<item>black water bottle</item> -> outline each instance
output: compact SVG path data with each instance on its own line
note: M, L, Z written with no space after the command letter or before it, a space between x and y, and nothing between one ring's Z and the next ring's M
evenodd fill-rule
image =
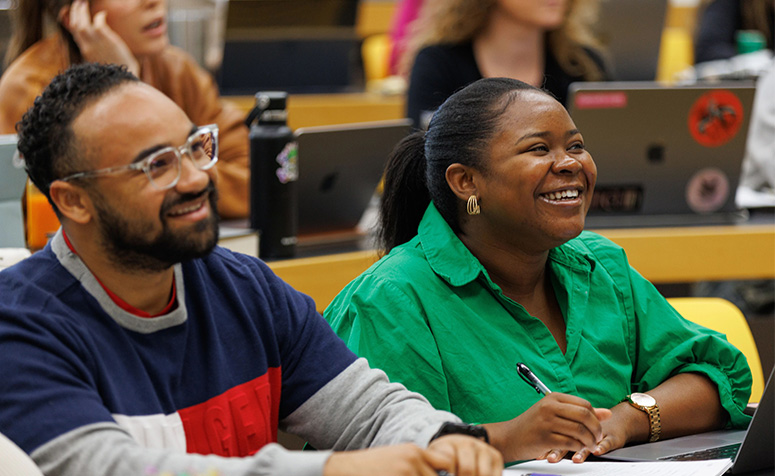
M246 122L250 128L251 187L250 210L250 220L252 228L259 230L259 258L266 259L288 258L294 256L297 239L297 191L298 165L296 144L293 140L293 133L287 125L287 92L258 92L256 96L256 105L247 117Z

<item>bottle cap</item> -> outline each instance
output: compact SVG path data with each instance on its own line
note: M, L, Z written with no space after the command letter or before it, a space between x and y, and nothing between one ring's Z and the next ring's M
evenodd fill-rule
M258 119L259 124L284 124L287 120L286 101L287 103L287 93L282 91L268 91L266 92L259 92L255 94L256 104L254 110Z
M270 110L285 110L287 101L287 93L283 91L262 91L255 94L256 101L256 105L261 111Z
M758 51L764 49L766 46L766 40L762 32L755 30L741 30L736 32L736 36L737 54L744 54Z

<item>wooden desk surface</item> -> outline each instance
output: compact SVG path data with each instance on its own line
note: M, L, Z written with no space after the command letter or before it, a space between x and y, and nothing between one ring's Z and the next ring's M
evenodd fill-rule
M288 125L293 130L303 127L398 119L405 116L405 95L385 95L377 93L362 92L362 93L316 94L293 94L288 96ZM251 96L224 96L223 100L232 104L247 114L255 104L255 98Z
M624 248L633 267L645 277L655 283L677 283L710 280L775 279L775 226L768 224L756 225L620 229L603 229L595 231L607 237ZM269 263L270 267L283 279L296 289L312 296L320 310L324 309L342 288L378 259L376 251L359 251L324 256L280 261Z
M649 280L659 283L675 283L700 281L775 278L775 226L768 224L747 224L731 226L684 227L628 229L602 229L594 231L610 239L624 248L633 267Z

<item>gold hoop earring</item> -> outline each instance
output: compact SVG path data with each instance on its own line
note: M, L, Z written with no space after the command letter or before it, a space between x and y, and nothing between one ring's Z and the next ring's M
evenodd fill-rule
M471 195L467 202L467 213L470 215L479 215L481 211L478 202L476 195Z

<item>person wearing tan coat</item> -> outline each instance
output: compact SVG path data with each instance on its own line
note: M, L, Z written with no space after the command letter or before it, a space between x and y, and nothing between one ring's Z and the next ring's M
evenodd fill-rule
M0 134L15 133L15 126L54 76L76 62L95 62L124 64L144 82L153 86L170 98L198 125L217 124L220 131L220 155L217 167L219 195L218 212L222 218L245 218L249 212L249 150L248 131L240 111L222 102L212 77L182 50L170 45L166 32L166 0L95 0L90 3L80 0L71 3L60 0L18 0L14 35L7 59L10 64L0 80ZM42 24L46 15L57 18L58 31L42 38Z

